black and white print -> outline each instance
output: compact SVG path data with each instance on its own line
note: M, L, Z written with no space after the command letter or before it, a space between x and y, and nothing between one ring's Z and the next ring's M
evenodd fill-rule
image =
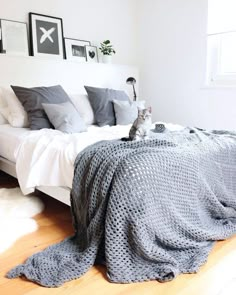
M40 53L54 54L57 55L59 54L59 49L58 30L58 26L56 23L48 22L44 22L40 20L36 20L37 40L37 51Z
M97 47L95 46L85 46L86 54L87 62L94 63L98 63L98 58Z
M82 62L86 62L86 52L85 47L86 45L90 45L90 41L80 40L75 39L65 38L65 43L66 59L71 60Z
M72 45L72 55L76 57L84 57L85 55L85 50L84 46L82 46Z
M59 58L64 58L64 53L63 32L63 28L62 19L60 18L31 13L29 14L30 24L31 39L32 51L32 55L37 56L47 56Z

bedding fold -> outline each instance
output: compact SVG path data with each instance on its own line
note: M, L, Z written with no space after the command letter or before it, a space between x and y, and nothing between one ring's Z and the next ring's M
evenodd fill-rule
M96 263L102 263L106 265L108 279L112 282L123 283L138 282L155 279L162 282L171 280L181 273L194 273L206 261L215 241L224 239L236 233L236 135L229 132L202 132L196 129L152 135L152 139L132 142L123 142L119 140L99 142L83 150L76 158L72 192L71 193L71 206L75 235L32 256L23 264L10 271L7 276L11 278L23 275L29 279L47 287L56 287L71 279L78 278Z

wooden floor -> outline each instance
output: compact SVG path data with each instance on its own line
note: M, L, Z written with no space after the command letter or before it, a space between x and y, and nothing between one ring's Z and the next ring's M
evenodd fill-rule
M61 287L52 289L44 288L21 278L9 280L5 278L6 272L16 265L23 262L27 257L36 252L67 237L73 233L69 207L47 196L41 195L42 198L46 205L46 210L35 218L39 225L39 230L20 239L7 251L0 255L0 295L11 294L15 295L22 294L37 294L41 295L48 294L59 294L98 295L133 294L137 295L141 294L172 295L236 295L236 237L217 243L209 257L208 262L201 269L198 274L182 275L173 281L168 283L159 283L156 281L142 283L128 284L110 284L106 278L105 267L94 267L85 275L81 278L65 284ZM14 187L18 185L16 180L0 172L0 187Z

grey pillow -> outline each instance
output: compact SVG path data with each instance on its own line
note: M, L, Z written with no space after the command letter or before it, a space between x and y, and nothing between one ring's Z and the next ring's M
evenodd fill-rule
M105 88L101 88L86 86L84 86L87 92L90 103L94 112L95 119L96 123L100 126L111 125L115 125L115 116L113 104L113 100L128 101L129 101L129 98L127 94L123 91Z
M137 101L131 102L114 100L113 102L114 106L116 120L116 124L119 125L127 125L133 123L136 118L137 118L138 114L138 108L142 110L145 106L145 101Z
M42 103L61 103L70 101L70 98L61 86L57 85L58 86L44 87L40 87L28 88L16 86L11 86L16 95L22 104L24 108L28 115L30 129L34 130L38 130L44 128L53 128L42 106Z
M50 121L57 131L58 130L59 130L66 133L77 133L82 132L87 130L85 123L74 106L71 102L65 102L67 103L53 104L46 104L42 103L43 108L45 111Z

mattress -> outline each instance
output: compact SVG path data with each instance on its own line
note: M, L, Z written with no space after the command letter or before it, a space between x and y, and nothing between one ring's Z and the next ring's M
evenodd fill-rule
M20 145L24 139L24 138L30 134L36 131L32 131L27 128L15 128L8 124L3 124L5 125L0 125L0 156L9 160L15 163L18 151Z

